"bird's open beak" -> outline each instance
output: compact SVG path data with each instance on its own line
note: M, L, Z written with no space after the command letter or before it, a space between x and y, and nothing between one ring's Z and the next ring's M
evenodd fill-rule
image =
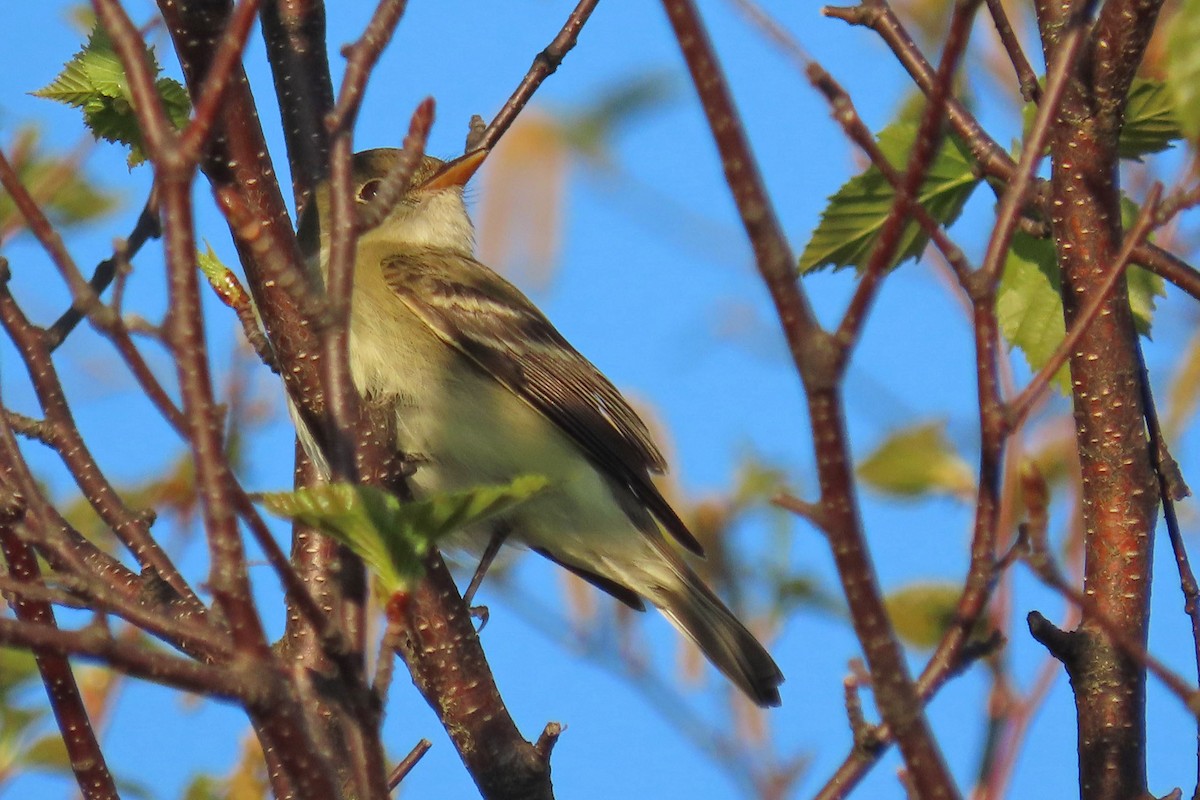
M435 173L420 185L421 190L434 190L465 185L478 169L486 158L489 151L484 149L478 149L446 163Z

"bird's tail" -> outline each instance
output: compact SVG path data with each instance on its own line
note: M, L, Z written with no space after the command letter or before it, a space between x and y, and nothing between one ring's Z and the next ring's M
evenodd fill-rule
M712 664L758 705L764 707L780 706L781 702L778 687L784 680L784 676L766 649L724 604L680 558L670 552L667 559L676 580L667 585L659 585L646 595L679 631L696 644Z

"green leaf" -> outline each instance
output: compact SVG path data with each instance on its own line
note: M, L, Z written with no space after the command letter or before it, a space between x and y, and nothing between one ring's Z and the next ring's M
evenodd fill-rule
M16 691L38 678L36 661L32 653L28 651L5 647L0 647L0 708L11 703L10 696Z
M1134 80L1128 93L1124 122L1118 144L1119 157L1140 161L1142 155L1160 152L1172 146L1172 142L1182 137L1177 111L1179 107L1168 85L1161 82L1140 78ZM1022 107L1023 135L1028 136L1038 109L1035 104L1029 103ZM1038 82L1044 87L1044 79ZM1048 143L1045 152L1049 151Z
M917 582L890 593L885 598L885 605L897 634L907 645L923 649L931 649L937 645L946 631L954 623L958 600L962 590L961 586L953 583L927 582Z
M1139 267L1131 265L1126 270L1126 278L1131 309L1134 315L1135 324L1139 333L1149 339L1151 332L1151 324L1156 306L1155 297L1166 295L1165 282L1161 277ZM1129 231L1135 224L1141 210L1139 206L1122 193L1120 200L1123 230Z
M953 449L945 434L944 423L934 422L903 429L892 434L858 466L858 474L867 484L880 491L901 496L914 496L928 493L967 494L974 490L974 476L969 466Z
M1039 239L1018 231L1013 237L998 291L996 309L1001 331L1010 345L1021 350L1031 370L1038 371L1047 361L1065 336L1062 302L1059 291L1061 283L1053 245L1049 240ZM1068 366L1064 365L1054 376L1053 384L1066 395L1070 387Z
M70 759L61 735L54 733L39 737L28 746L23 757L23 764L25 768L55 773L67 773L71 771Z
M1060 290L1061 280L1052 243L1019 232L1013 237L997 296L997 313L1002 332L1009 344L1021 350L1032 371L1040 370L1066 336ZM1159 277L1134 265L1126 269L1129 299L1136 327L1142 335L1149 337L1156 297L1165 295L1164 281ZM1064 395L1070 392L1069 369L1065 363L1051 381ZM1137 205L1122 197L1122 216L1126 227L1131 226L1138 213Z
M74 226L95 220L113 211L119 204L117 196L90 181L73 156L47 153L40 146L38 129L26 127L17 131L10 152L10 159L22 183L39 204L42 210L56 227ZM0 233L26 225L10 195L0 191Z
M1182 134L1175 112L1175 97L1167 85L1161 82L1143 79L1134 79L1128 96L1124 122L1119 139L1118 147L1119 155L1123 158L1139 160L1142 155L1159 152L1172 146L1172 142L1181 138Z
M371 567L389 593L404 590L421 574L421 559L437 539L464 527L510 509L544 489L549 482L541 476L525 475L506 485L482 486L463 491L442 493L426 500L404 503L388 492L372 487L349 484L320 485L285 493L263 494L262 501L271 513L312 526L347 545Z
M98 26L92 31L85 46L71 60L51 83L31 94L81 108L87 126L96 138L126 145L131 150L128 161L131 168L145 160L144 141L133 110L132 95L123 67L103 29ZM186 90L178 82L168 78L159 78L155 85L170 120L180 130L187 122L190 106ZM145 51L154 75L161 71L151 46Z
M806 273L828 266L838 269L849 266L863 268L893 203L895 192L877 167L870 166L862 173L852 178L831 197L818 225L800 258L799 271ZM941 224L953 223L979 181L967 151L952 137L948 137L932 164L918 194L920 204ZM880 148L894 168L903 173L917 133L917 126L909 123L895 123L882 130L878 137ZM920 255L929 239L915 222L909 222L904 231L891 266Z
M1200 40L1200 0L1182 0L1176 12L1170 19L1166 52L1167 85L1172 91L1178 122L1185 136L1194 141L1200 138L1200 49L1197 45Z
M653 72L630 78L606 89L586 107L561 115L563 137L576 149L587 156L603 158L607 153L618 131L629 124L635 117L664 106L678 94L678 84L673 74L668 72Z

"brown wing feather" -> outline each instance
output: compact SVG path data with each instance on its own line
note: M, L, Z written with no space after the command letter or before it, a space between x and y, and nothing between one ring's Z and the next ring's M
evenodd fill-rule
M451 251L414 249L398 252L381 263L387 285L441 339L469 357L478 366L546 416L577 443L602 470L630 490L683 546L701 556L704 550L650 480L649 474L665 471L665 462L645 425L612 384L562 337L542 313L517 289L476 260Z

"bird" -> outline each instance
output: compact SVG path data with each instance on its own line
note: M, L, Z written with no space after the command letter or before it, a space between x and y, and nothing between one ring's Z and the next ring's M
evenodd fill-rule
M393 446L414 469L408 483L418 497L537 474L547 477L549 487L500 517L508 542L525 545L639 612L651 603L757 706L779 706L783 674L767 650L686 562L679 548L703 556L701 545L651 480L668 468L647 427L614 385L570 344L522 291L475 258L473 226L464 199L463 188L488 154L477 150L447 162L423 155L407 189L374 227L360 231L356 247L349 327L349 367L355 388L367 402L395 407ZM305 257L325 274L329 258L329 184L319 183L299 222L298 237ZM380 147L355 154L352 161L353 196L359 215L371 203L404 151ZM487 549L498 529L481 526L458 535L452 544L477 553ZM324 463L311 437L302 437L315 461Z

